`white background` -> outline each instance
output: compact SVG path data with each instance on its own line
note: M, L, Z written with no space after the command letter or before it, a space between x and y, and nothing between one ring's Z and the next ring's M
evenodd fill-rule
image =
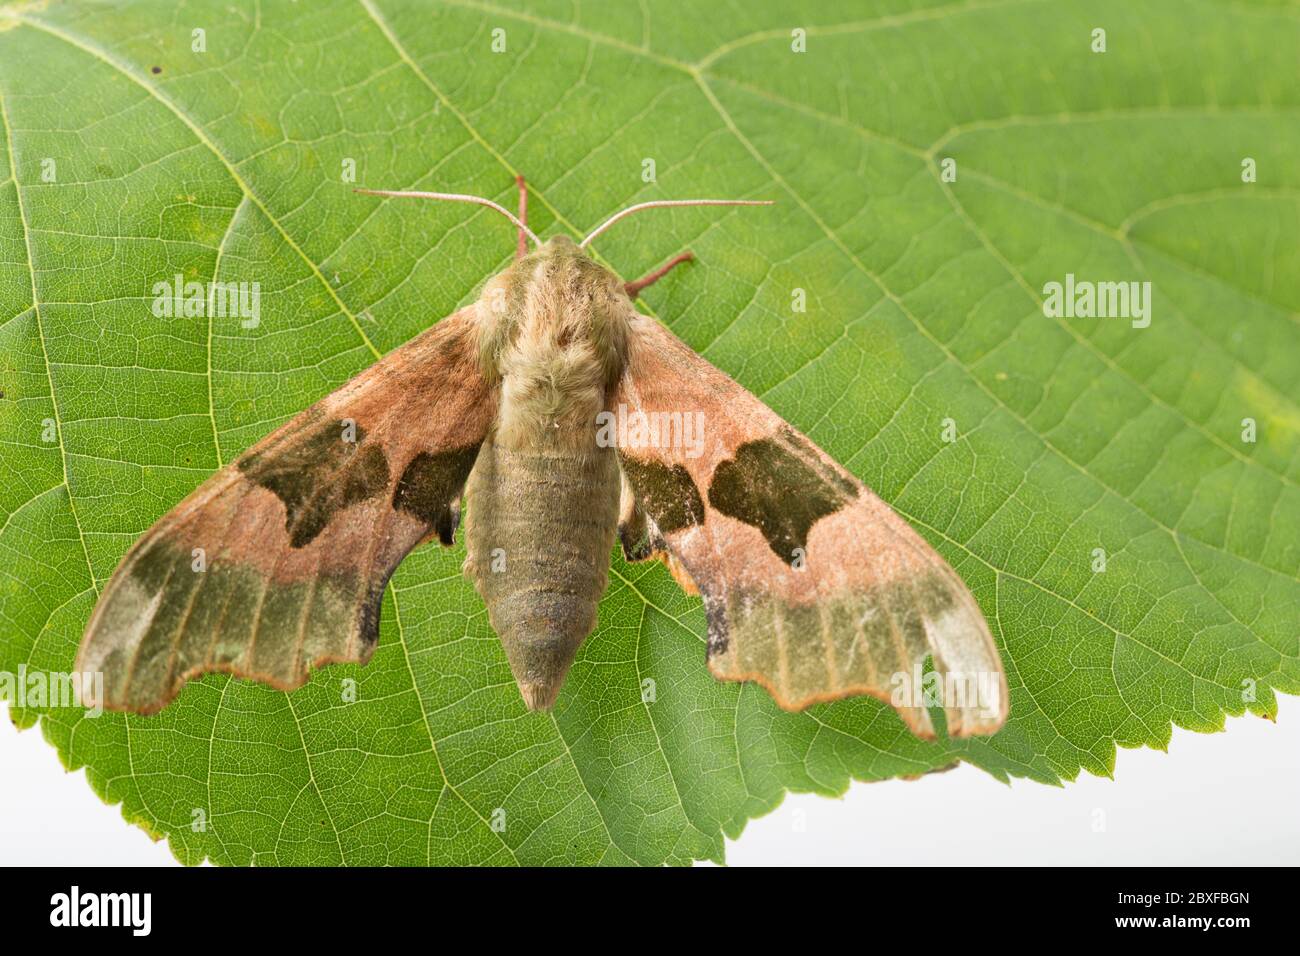
M1020 780L1006 786L971 766L917 780L853 785L843 800L791 794L773 814L752 822L726 853L730 865L829 864L1026 864L1259 865L1300 863L1300 701L1282 696L1277 725L1253 716L1229 719L1226 733L1203 735L1176 729L1168 752L1119 750L1114 781L1084 775L1060 789ZM0 716L0 864L176 865L168 850L122 820L119 808L105 806L86 784L83 771L67 774L37 728L19 733L6 716Z

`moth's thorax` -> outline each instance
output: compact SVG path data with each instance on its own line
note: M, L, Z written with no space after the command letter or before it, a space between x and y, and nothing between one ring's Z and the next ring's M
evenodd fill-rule
M629 316L632 306L618 277L588 256L566 237L555 237L489 281L477 303L480 359L486 377L501 384L501 400L496 439L509 448L559 444L579 448L593 448L597 415L606 408L609 395L623 373L626 355Z

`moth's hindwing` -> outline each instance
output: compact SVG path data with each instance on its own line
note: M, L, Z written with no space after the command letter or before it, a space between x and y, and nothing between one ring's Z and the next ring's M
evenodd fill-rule
M949 736L994 733L1005 721L1009 696L1000 658L980 609L961 579L931 547L868 488L734 381L705 361L652 318L634 318L628 365L616 399L629 415L642 415L618 451L629 493L624 496L620 537L629 560L665 550L676 573L688 575L703 597L708 625L708 664L718 679L759 682L785 709L798 710L814 703L866 693L892 704L915 734L934 736L929 707L943 706ZM688 414L703 426L702 441L687 443L672 438ZM923 670L929 657L934 674Z
M448 544L457 524L461 491L495 412L496 394L480 375L475 357L473 309L465 309L401 347L271 434L208 480L145 533L124 558L105 587L89 623L78 656L78 671L104 674L103 705L150 714L172 700L186 680L208 671L222 671L289 689L304 683L311 668L328 662L367 662L376 644L380 600L388 578L405 555L421 540L435 535Z

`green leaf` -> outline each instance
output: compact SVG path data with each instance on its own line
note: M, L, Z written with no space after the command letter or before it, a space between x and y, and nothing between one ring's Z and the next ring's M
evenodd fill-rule
M1009 725L992 740L921 742L876 700L853 700L786 715L759 688L714 683L703 664L703 612L660 567L615 564L598 631L584 646L553 716L527 714L456 551L422 548L400 568L385 599L379 649L368 667L328 667L293 695L215 675L194 683L164 713L148 719L36 706L16 709L132 821L168 839L180 860L228 863L673 863L722 858L724 841L792 790L841 793L850 781L917 775L958 761L1047 783L1113 769L1116 745L1164 747L1172 727L1218 730L1227 714L1274 714L1275 690L1297 693L1300 538L1300 242L1300 14L1295 5L1166 0L1036 3L825 2L795 13L783 4L537 3L500 8L478 3L169 3L112 5L8 4L0 21L0 668L67 671L97 593L132 540L213 470L280 422L459 305L510 258L514 235L496 215L455 205L383 202L353 194L342 164L354 158L360 185L476 192L512 205L514 173L530 177L534 229L578 235L632 201L714 195L779 200L773 209L659 211L627 222L596 244L620 273L635 277L688 246L699 259L646 294L656 316L873 486L947 557L976 593L1002 650L1013 694ZM236 318L156 319L150 310L154 282L185 279L260 282L261 324L245 330ZM1042 289L1066 277L1153 283L1152 323L1045 316ZM791 312L793 289L807 290L807 312ZM792 29L806 29L806 53L792 50ZM1258 182L1241 181L1245 158L1256 161Z

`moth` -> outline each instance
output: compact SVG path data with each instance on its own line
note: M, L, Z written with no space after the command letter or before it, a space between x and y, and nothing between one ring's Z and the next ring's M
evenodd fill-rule
M376 648L381 597L393 570L414 547L433 538L450 547L465 511L466 573L477 587L528 709L552 707L580 644L593 632L616 538L629 562L663 558L684 589L703 598L708 666L718 680L757 682L789 711L854 694L891 702L913 733L934 736L930 707L942 706L950 736L993 733L1007 716L1007 683L986 622L965 584L934 550L874 493L765 405L633 304L640 292L692 255L685 252L643 279L626 283L587 253L592 240L628 215L660 206L763 204L748 200L643 201L612 216L578 244L562 234L543 242L526 225L526 187L519 177L519 215L486 198L453 194L358 190L375 195L465 201L490 207L515 223L519 240L513 264L487 282L477 302L445 318L258 442L163 516L125 555L97 602L79 650L78 671L103 673L103 706L142 713L158 712L195 676L218 670L288 690L305 683L312 669L333 662L367 662ZM918 685L924 677L944 694L926 698Z

